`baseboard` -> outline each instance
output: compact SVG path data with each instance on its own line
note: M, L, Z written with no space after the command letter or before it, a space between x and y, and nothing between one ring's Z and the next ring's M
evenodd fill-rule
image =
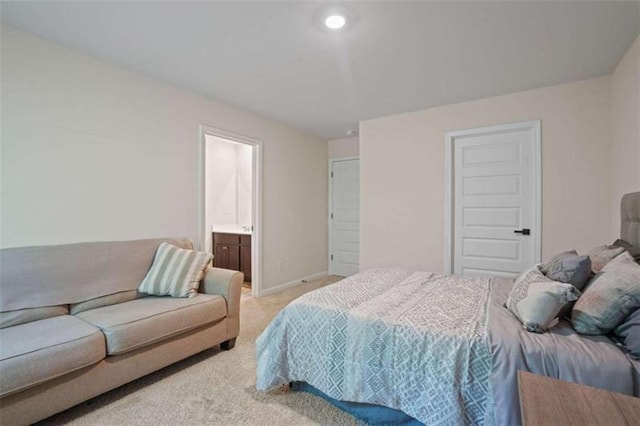
M299 285L303 284L302 281L309 281L324 277L328 275L328 271L324 271L315 274L299 278L299 279L288 282L263 290L260 296L261 297L267 296L287 289Z

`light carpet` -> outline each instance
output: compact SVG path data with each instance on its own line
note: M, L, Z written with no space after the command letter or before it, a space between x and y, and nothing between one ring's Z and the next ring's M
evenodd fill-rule
M241 329L235 348L229 351L221 351L217 348L208 350L104 394L45 420L39 424L110 425L198 425L202 424L239 425L271 424L276 425L363 425L360 421L334 407L319 397L303 392L294 392L284 387L265 393L256 391L256 373L255 340L278 312L292 300L307 292L340 280L340 277L329 276L259 299L243 294L241 301Z

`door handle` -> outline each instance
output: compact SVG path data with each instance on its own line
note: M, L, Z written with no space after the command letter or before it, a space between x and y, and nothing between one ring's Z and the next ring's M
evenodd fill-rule
M521 229L523 230L514 230L514 233L525 235L530 235L530 229L526 228Z

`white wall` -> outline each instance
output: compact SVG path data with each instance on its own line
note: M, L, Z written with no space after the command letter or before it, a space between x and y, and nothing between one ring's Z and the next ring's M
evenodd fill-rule
M245 144L236 144L237 187L237 209L236 224L242 226L248 226L252 225L252 212L251 208L252 192L252 146Z
M445 132L454 130L536 119L542 121L542 242L543 260L561 251L574 248L582 252L610 241L611 130L610 123L610 89L611 77L595 79L365 121L360 123L361 195L361 269L376 267L393 266L422 270L444 271L444 160Z
M359 156L359 137L355 136L357 137L352 137L339 139L329 140L328 143L328 158L355 157Z
M207 226L206 230L210 231L212 225L237 225L237 208L238 198L237 183L238 179L237 154L237 144L212 136L206 135L206 185L207 210L205 214Z
M210 135L206 135L206 183L207 209L205 215L207 224L206 229L211 231L211 225L251 225L252 179L252 149L250 145L234 142Z
M2 180L1 246L7 247L98 240L118 240L167 236L186 236L198 242L199 194L199 128L202 124L263 140L263 285L265 289L327 270L327 142L276 122L222 104L10 27L3 27L1 36Z
M626 192L640 191L640 36L633 44L624 57L616 67L612 76L611 114L612 126L612 187L611 208L612 232L611 239L619 238L620 226L620 199Z

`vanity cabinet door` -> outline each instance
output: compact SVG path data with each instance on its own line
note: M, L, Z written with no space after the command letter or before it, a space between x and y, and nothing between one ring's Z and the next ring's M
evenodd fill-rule
M213 262L215 267L234 270L240 270L240 248L238 245L222 244L215 244L214 249L214 260Z
M239 271L243 272L245 277L245 281L251 281L251 236L247 235L218 233L212 233L213 247L213 266L215 267Z
M251 283L251 246L250 245L246 246L240 246L241 264L241 271L244 275L244 280Z
M214 244L214 250L213 266L220 268L228 269L229 261L229 250L227 245L221 244Z

